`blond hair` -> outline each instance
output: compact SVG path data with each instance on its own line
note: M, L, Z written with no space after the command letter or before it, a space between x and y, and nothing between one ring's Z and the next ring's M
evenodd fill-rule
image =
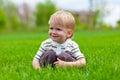
M50 25L57 25L61 27L64 27L69 29L73 29L73 31L75 26L75 22L74 18L71 13L64 11L58 11L56 12L52 15L51 16L49 22Z

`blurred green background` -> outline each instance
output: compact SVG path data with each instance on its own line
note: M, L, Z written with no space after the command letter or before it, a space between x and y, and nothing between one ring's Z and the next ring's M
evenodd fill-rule
M20 6L19 7L15 5L16 4L9 0L0 0L0 33L5 33L17 32L36 31L43 31L48 30L48 21L50 17L50 15L54 13L55 11L60 10L52 1L53 0L45 0L44 3L38 3L36 4L34 9L31 9L31 8L28 3L24 3ZM68 10L66 10L70 12L74 15L76 22L76 30L107 30L120 29L120 20L116 21L117 25L113 27L113 26L108 25L103 22L103 19L108 13L104 11L105 3L104 6L101 2L101 7L97 6L97 5L93 7L93 4L94 0L89 0L89 10L86 12L82 12L78 11L78 12Z

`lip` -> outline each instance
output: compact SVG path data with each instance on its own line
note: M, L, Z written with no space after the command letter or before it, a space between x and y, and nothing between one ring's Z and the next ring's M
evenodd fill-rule
M51 35L51 37L59 37L56 35Z
M55 38L59 36L50 36Z
M55 35L51 35L51 38L55 39L59 37L60 36Z

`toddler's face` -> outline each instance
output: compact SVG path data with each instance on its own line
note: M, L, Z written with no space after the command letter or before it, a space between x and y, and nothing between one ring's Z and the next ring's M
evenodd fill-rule
M72 34L68 32L70 31L66 28L59 26L54 25L50 25L49 32L48 32L50 36L51 39L56 42L61 44L65 42L67 38L70 38L68 37Z

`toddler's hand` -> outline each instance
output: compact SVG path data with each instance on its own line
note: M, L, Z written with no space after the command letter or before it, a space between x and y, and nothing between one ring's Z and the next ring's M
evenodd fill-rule
M65 67L65 62L62 60L58 58L57 57L57 61L53 63L56 64L54 65L61 67Z
M40 69L40 65L38 61L39 60L35 60L35 58L32 63L33 67L35 70Z

